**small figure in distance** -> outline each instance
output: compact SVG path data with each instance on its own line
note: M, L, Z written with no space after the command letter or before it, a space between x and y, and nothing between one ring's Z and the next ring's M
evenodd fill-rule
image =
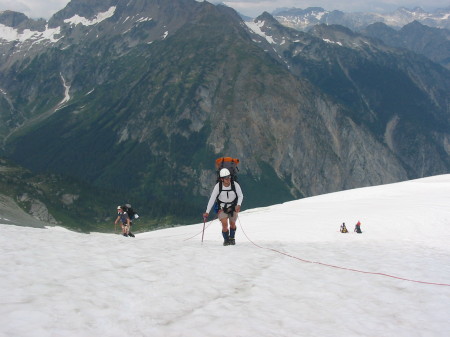
M135 212L131 206L131 204L125 204L125 206L124 210L128 215L128 217L130 221L129 225L128 236L132 237L136 237L135 236L131 231L133 224L133 220L139 218L138 214Z
M354 232L358 233L362 233L360 226L361 224L359 220L355 226Z
M124 206L118 206L117 209L118 215L115 221L115 226L120 220L122 229L122 235L126 237L130 236L129 235L130 225L130 220L128 215L126 211Z

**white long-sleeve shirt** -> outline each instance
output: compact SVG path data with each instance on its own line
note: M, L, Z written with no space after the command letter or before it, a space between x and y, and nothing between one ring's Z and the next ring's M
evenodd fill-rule
M227 188L222 182L222 191L219 196L219 183L216 184L213 190L207 206L206 213L209 213L215 202L218 196L221 202L219 206L223 207L225 203L230 203L234 201L237 195L238 200L237 201L237 205L241 206L243 199L243 194L240 185L236 182L234 182L236 194L232 189L231 183Z

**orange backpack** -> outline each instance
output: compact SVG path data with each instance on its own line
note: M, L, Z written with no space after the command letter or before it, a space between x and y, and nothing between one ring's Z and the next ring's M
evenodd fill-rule
M227 168L230 172L232 180L233 181L238 181L237 172L239 171L238 167L239 161L240 163L239 159L230 157L221 157L216 159L215 164L216 171L217 177L217 183L218 181L219 183L220 179L219 173L222 168Z

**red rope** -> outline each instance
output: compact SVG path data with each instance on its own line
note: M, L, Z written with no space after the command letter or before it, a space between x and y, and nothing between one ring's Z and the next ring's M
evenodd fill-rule
M376 272L372 272L366 271L350 268L333 265L315 261L306 260L290 254L271 248L264 247L257 244L250 239L246 233L241 223L239 218L238 218L241 229L248 241L258 248L272 251L286 256L306 263L316 264L332 268L350 271L359 273L375 275L387 277L405 281L424 284L431 285L441 286L445 286L450 287L450 284L429 282L409 279L388 274Z

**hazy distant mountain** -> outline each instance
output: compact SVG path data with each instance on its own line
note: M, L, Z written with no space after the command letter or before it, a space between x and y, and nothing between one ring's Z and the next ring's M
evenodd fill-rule
M400 8L391 13L370 13L358 12L348 13L335 10L329 11L319 7L311 7L303 10L296 8L275 10L273 14L276 19L284 25L293 28L304 31L318 24L336 24L344 26L357 31L377 22L385 23L387 25L398 29L414 21L416 21L428 26L436 28L443 28L450 29L450 7L443 9L438 9L431 14L418 7L412 9Z
M376 23L368 26L361 32L365 35L380 39L388 45L400 48L405 48L425 56L450 70L450 30L434 28L426 26L416 21L406 25L399 30L396 30L382 23Z
M319 24L336 25L341 25L371 37L380 39L388 45L400 48L404 48L425 56L450 70L450 8L437 10L431 14L419 8L412 9L400 8L394 12L385 14L375 13L346 13L339 11L328 11L318 7L311 7L306 9L288 8L275 10L273 15L282 25L302 31L306 31Z

